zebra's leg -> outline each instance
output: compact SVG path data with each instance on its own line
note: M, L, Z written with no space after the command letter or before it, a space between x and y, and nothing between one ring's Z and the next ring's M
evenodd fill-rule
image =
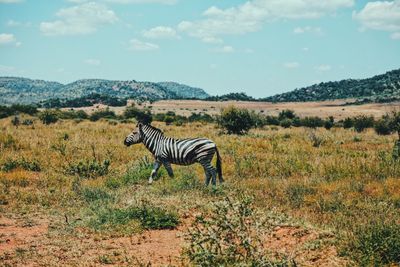
M170 178L173 178L174 176L173 170L170 163L168 162L163 162L164 167L165 167Z
M203 165L203 167L205 174L206 178L205 183L206 188L209 184L210 182L211 175L209 171L206 166Z
M153 166L153 169L149 178L149 179L148 183L151 184L152 184L153 180L157 173L157 172L161 165L159 161L157 160L156 160Z

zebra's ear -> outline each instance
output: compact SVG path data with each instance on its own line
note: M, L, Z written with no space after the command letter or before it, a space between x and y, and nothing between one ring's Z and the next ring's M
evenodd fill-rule
M141 129L143 125L142 122L138 122L137 127L137 128Z

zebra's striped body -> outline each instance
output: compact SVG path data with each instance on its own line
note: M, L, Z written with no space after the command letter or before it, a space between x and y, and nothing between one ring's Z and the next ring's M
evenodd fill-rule
M220 157L215 143L208 139L203 138L181 139L176 139L164 136L161 130L149 125L138 123L138 131L135 131L126 137L124 144L128 146L142 142L155 158L154 168L148 182L151 183L159 168L163 163L170 177L173 177L173 172L170 164L187 165L196 163L200 163L204 169L206 177L206 185L208 185L212 177L212 184L216 186L216 169L211 164L212 159L216 153L217 155L217 169L220 183L223 183Z

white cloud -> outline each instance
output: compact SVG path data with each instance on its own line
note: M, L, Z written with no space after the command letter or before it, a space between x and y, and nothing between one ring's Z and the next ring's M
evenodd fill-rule
M227 45L216 49L214 49L215 52L222 53L232 53L236 50L231 46Z
M42 33L49 36L64 35L78 35L89 34L95 32L99 26L113 23L118 20L116 14L105 6L94 2L84 4L62 9L58 11L56 15L61 19L50 22L42 22L40 25L40 29Z
M12 3L19 3L23 1L21 0L0 0L0 3L7 3L5 4Z
M130 50L141 51L148 51L155 50L159 49L159 46L156 44L151 43L147 42L144 42L137 39L131 39L129 43L129 48Z
M16 42L17 41L14 35L13 34L3 33L1 34L0 35L0 45L7 44L11 44Z
M143 32L143 36L150 39L172 39L179 38L179 37L176 32L176 30L170 27L160 26L150 29Z
M243 51L247 54L251 54L254 53L254 50L249 48L248 48Z
M321 34L322 32L321 28L320 27L316 27L307 26L303 27L298 27L294 28L293 33L295 34L312 33L317 34Z
M33 24L30 22L23 22L17 21L10 19L12 20L8 20L6 24L9 27L18 27L22 26L27 27L29 27Z
M363 9L358 12L353 12L353 19L357 20L361 25L361 30L367 30L367 29L383 31L394 32L391 36L393 40L393 34L396 38L398 32L400 32L400 0L396 0L394 1L382 1L368 2Z
M203 13L204 19L195 21L183 21L178 24L178 30L186 33L191 36L203 40L209 38L217 38L222 35L236 35L243 34L260 30L263 24L269 21L281 19L312 19L321 17L325 15L334 13L341 8L347 8L353 6L355 0L332 0L328 1L312 0L288 0L284 1L278 0L250 0L241 5L225 9L221 9L217 7L213 6L209 8Z
M395 40L399 40L400 38L400 32L394 32L396 33L392 33L390 37Z
M101 61L97 59L87 59L83 61L85 62L84 63L88 65L95 66L99 66L101 63Z
M290 69L294 69L299 67L301 65L297 62L287 62L283 64L284 67Z
M320 72L326 72L331 70L333 68L329 65L324 64L322 65L316 66L315 69Z

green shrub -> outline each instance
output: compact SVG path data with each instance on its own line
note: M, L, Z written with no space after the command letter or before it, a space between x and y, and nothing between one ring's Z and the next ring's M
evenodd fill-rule
M33 120L29 119L26 119L22 121L22 125L28 126L33 125Z
M95 121L99 120L103 118L110 119L116 119L117 117L114 111L112 111L107 108L108 109L103 110L100 110L95 112L91 114L89 118L91 121Z
M14 160L15 159L9 159L4 162L1 166L0 169L3 171L8 172L15 169L20 168L21 168L28 171L40 172L41 170L41 168L39 162L35 160L31 161L25 160L23 157L22 159L18 159Z
M280 122L280 126L284 128L290 128L292 125L292 120L287 118L284 119Z
M123 116L125 119L134 118L139 122L141 122L147 124L151 123L152 121L152 116L150 110L141 110L137 108L132 105L132 106L126 108L123 114Z
M400 262L400 225L395 222L388 223L376 222L365 225L358 226L353 233L353 236L348 239L350 240L347 244L343 252L353 258L360 266L380 266L392 264L394 266Z
M138 207L131 207L124 209L107 208L98 210L96 214L96 218L91 221L91 226L101 230L104 226L115 225L124 225L129 224L133 220L140 222L141 226L145 229L174 229L179 223L179 219L177 214L173 212L168 211L158 207L154 207L149 205L144 204Z
M91 159L93 160L88 160L80 161L77 163L70 163L66 168L66 173L72 175L77 175L81 177L88 178L95 178L99 176L103 176L109 173L110 160L107 159L102 162L101 162L96 159Z
M379 135L390 135L392 131L391 127L390 126L390 122L388 119L382 118L375 123L374 128L375 132Z
M279 113L278 118L281 121L285 119L289 119L291 120L295 118L296 116L295 112L293 110L285 109L287 110L283 110Z
M58 113L53 110L44 110L39 114L39 118L42 122L43 124L48 125L54 123L56 123L58 120L59 119L57 114Z
M243 197L237 201L234 201L228 197L214 205L211 213L197 216L187 235L189 246L185 253L194 266L289 266L284 260L278 261L271 260L263 249L263 244L261 240L261 234L259 226L260 219L257 215L252 205L252 200L247 197Z
M315 117L316 116L312 117L306 117L302 119L301 120L301 125L305 127L313 128L322 127L324 126L324 120L319 117Z
M343 122L343 127L344 129L348 129L353 127L353 119L348 117L349 118L346 118Z
M19 126L21 122L18 116L14 116L14 117L11 121L11 122L13 125L14 126L18 127Z
M80 190L80 193L84 200L88 202L101 201L105 201L111 199L112 197L109 193L104 190L103 189L94 187L94 188L89 187L85 187Z
M223 110L217 120L218 125L222 128L227 131L228 134L245 134L252 128L256 126L251 113L246 109L241 109L231 106Z
M149 157L143 157L143 158L134 163L121 178L122 183L126 185L129 184L137 184L148 179L150 176L153 169L153 163L147 158ZM155 179L159 179L164 173L162 166L159 170Z
M354 118L353 119L353 125L354 129L358 132L361 132L368 128L372 128L374 125L374 118L371 116L361 115Z
M324 128L328 130L330 130L334 125L334 118L335 117L331 116L324 122Z

